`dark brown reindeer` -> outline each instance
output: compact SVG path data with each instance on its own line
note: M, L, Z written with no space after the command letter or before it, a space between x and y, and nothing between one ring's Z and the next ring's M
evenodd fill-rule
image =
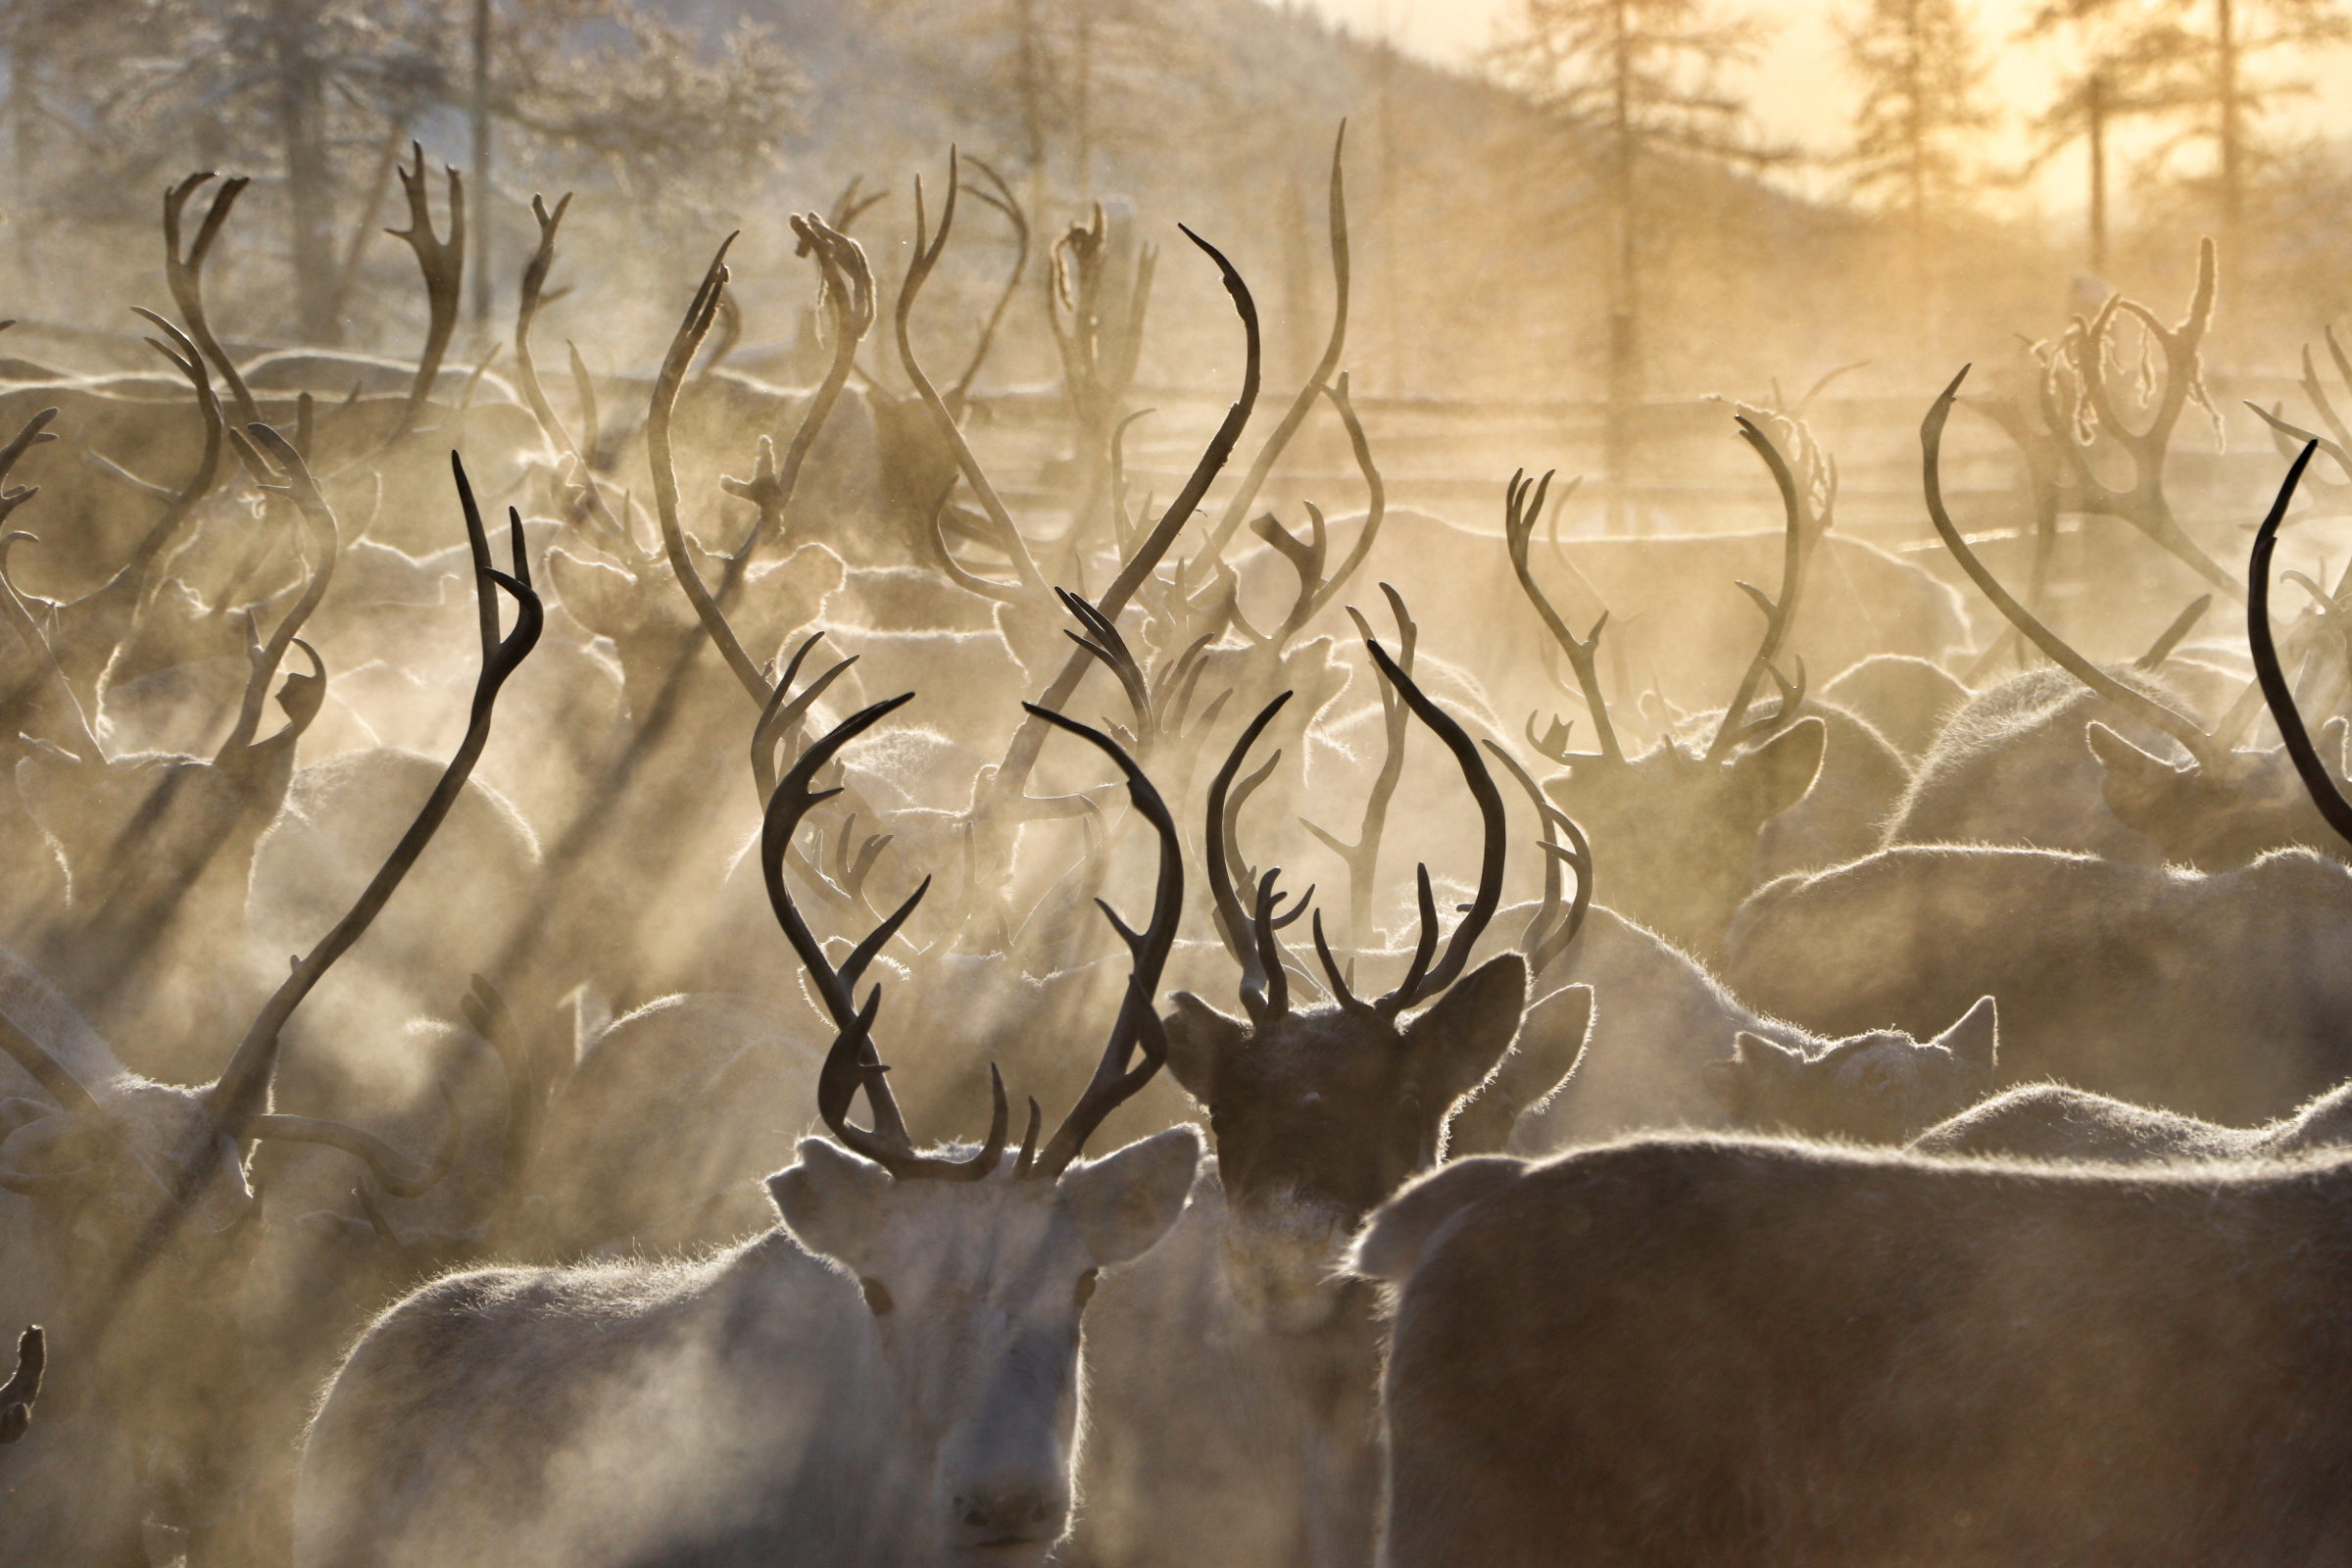
M487 743L497 694L538 639L542 617L523 556L519 519L511 515L514 575L497 571L461 467L457 475L475 565L483 661L465 738L421 809L355 903L303 956L251 1020L228 1062L209 1084L174 1086L124 1071L105 1042L33 970L11 958L0 976L0 1049L43 1098L1 1101L0 1187L24 1204L9 1217L32 1242L21 1274L14 1254L6 1290L30 1289L75 1371L50 1397L56 1428L31 1460L0 1460L0 1546L11 1561L110 1561L135 1547L142 1520L155 1516L188 1530L194 1561L235 1560L253 1542L257 1457L249 1445L273 1395L300 1383L253 1377L270 1348L249 1345L238 1319L238 1284L259 1229L261 1202L247 1173L247 1148L270 1141L326 1145L358 1156L386 1195L416 1196L442 1179L458 1150L456 1105L442 1152L422 1168L362 1128L270 1109L280 1034L297 1007L372 922L433 837ZM307 509L325 510L307 468L283 439L257 424L253 436L286 465L286 483ZM516 625L500 637L497 595L516 600Z
M1393 1568L1649 1559L1745 1563L2322 1560L2352 1545L2342 1415L2352 1400L2352 1341L2340 1313L2352 1160L2341 1154L2153 1168L1946 1159L1787 1142L1685 1138L1631 1141L1541 1163L1471 1159L1411 1186L1377 1214L1355 1245L1355 1269L1396 1292L1384 1395L1390 1507L1379 1560ZM2270 558L2285 495L2257 533L2247 613L2264 691L2320 811L2352 832L2352 811L2295 715L2266 619Z
M1220 933L1242 972L1240 1019L1178 992L1166 1022L1170 1073L1209 1115L1216 1159L1176 1238L1104 1298L1097 1398L1103 1417L1085 1471L1090 1511L1076 1548L1081 1561L1147 1562L1173 1538L1200 1563L1361 1562L1369 1544L1373 1505L1372 1401L1378 1338L1366 1298L1328 1277L1335 1246L1388 1192L1447 1154L1499 1147L1518 1111L1549 1092L1574 1061L1584 1031L1564 1027L1542 1054L1512 1051L1526 1002L1528 961L1513 952L1469 968L1469 954L1499 904L1505 848L1502 802L1472 741L1375 642L1372 662L1413 715L1447 747L1479 806L1483 828L1479 890L1444 947L1427 866L1418 871L1419 938L1398 985L1377 998L1357 997L1317 917L1313 929L1326 1002L1298 1005L1279 932L1308 902L1284 912L1275 868L1255 875L1248 904L1236 891L1229 840L1236 776L1284 701L1261 710L1234 747L1208 792L1204 856Z

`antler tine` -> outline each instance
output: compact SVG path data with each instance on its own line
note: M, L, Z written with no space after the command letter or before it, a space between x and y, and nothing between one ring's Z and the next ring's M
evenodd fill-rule
M901 1180L955 1180L972 1184L994 1171L1004 1152L1004 1082L992 1061L987 1069L992 1107L986 1143L966 1159L917 1153L872 1040L872 1023L882 1008L882 986L865 994L865 1006L849 1006L836 1015L833 1045L816 1076L816 1110L837 1140ZM778 784L760 834L760 863L766 874L766 892L778 921L829 1009L854 993L858 975L932 887L928 879L848 957L850 962L835 972L783 886L783 862L773 844L789 842L804 810L836 792L809 792L809 779L816 771L808 757L826 756L916 694L908 693L865 709L822 737ZM871 1131L849 1121L849 1107L860 1088L876 1121Z
M1548 470L1535 482L1520 468L1506 486L1505 541L1514 571L1524 592L1556 643L1567 655L1578 677L1600 750L1596 758L1621 763L1624 760L1600 686L1594 657L1598 639L1610 616L1605 609L1586 638L1580 641L1571 631L1533 577L1528 558L1534 526L1544 512L1548 486L1556 470Z
M1138 661L1114 623L1081 596L1059 587L1054 590L1065 609L1088 629L1087 637L1066 629L1063 635L1103 663L1117 679L1130 704L1136 722L1139 744L1148 753L1158 729L1150 688Z
M193 173L166 191L164 199L165 264L167 285L187 323L189 336L220 371L235 404L241 424L260 420L259 409L232 360L225 354L210 327L202 297L202 270L206 257L240 194L251 182L249 175L227 179L216 194L192 246L183 254L181 247L181 216L190 195L217 176L206 172Z
M1172 950L1184 906L1184 879L1182 844L1165 801L1132 757L1102 733L1039 706L1023 705L1038 718L1086 741L1117 764L1126 781L1132 808L1152 825L1160 843L1152 917L1141 933L1130 927L1102 899L1096 902L1129 950L1133 965L1125 997L1108 1044L1088 1086L1026 1173L1048 1180L1057 1177L1080 1152L1086 1140L1111 1111L1140 1091L1164 1061L1165 1043L1153 1005L1167 958ZM1144 1060L1130 1067L1130 1057L1140 1043Z
M473 562L482 634L482 666L474 688L466 734L423 806L351 907L301 960L257 1014L227 1066L206 1095L215 1126L238 1136L266 1104L280 1031L300 1003L373 920L425 849L455 804L488 741L496 699L506 682L535 647L544 625L544 610L530 582L520 515L510 510L510 543L514 573L494 570L485 531L457 453L452 460ZM498 634L497 595L503 592L515 602L515 626L502 641Z
M843 673L858 662L858 656L849 656L816 677L798 697L791 696L791 687L806 656L826 633L821 627L803 641L778 680L755 729L751 755L755 781L763 802L773 795L776 782L774 750L783 737L802 722L812 706Z
M1736 417L1740 436L1763 459L1782 496L1785 514L1783 576L1778 597L1770 600L1746 582L1737 584L1755 602L1766 617L1766 629L1758 650L1741 680L1704 756L1706 761L1719 762L1736 747L1755 737L1755 729L1744 722L1760 679L1773 664L1788 631L1801 591L1806 554L1802 525L1802 510L1792 472L1777 447L1755 422L1742 415ZM1785 701L1772 725L1777 727L1795 717L1794 706Z
M866 1055L872 1072L864 1080L877 1137L885 1148L906 1150L906 1158L914 1158L906 1125L858 1019L853 984L867 958L900 928L928 891L928 878L852 954L851 966L837 971L795 905L783 878L784 856L807 810L841 792L837 789L811 791L809 782L850 742L914 697L908 692L859 710L809 745L777 784L764 810L760 851L762 874L773 913L837 1027Z
M272 493L290 496L310 532L312 546L319 556L318 565L311 567L306 551L304 591L266 644L257 644L249 631L250 674L237 718L215 760L223 762L254 747L269 687L303 625L321 603L334 574L340 548L339 524L300 452L271 426L256 421L245 434L286 473L286 484L263 487ZM318 710L317 705L306 702L288 709L290 726L270 744L292 744ZM495 629L495 600L485 612ZM466 507L471 512L470 493L465 493Z
M944 250L952 228L958 194L960 158L951 149L948 196L942 208L937 239L927 239L921 179L915 179L916 235L895 311L896 336L903 368L955 457L959 470L988 517L999 549L1006 555L1026 594L1041 598L1047 586L1022 534L966 441L951 411L920 366L912 348L909 324L912 308Z
M1471 949L1498 906L1505 856L1505 821L1500 796L1470 738L1455 721L1424 694L1376 640L1366 644L1376 665L1400 694L1414 714L1452 752L1481 812L1484 831L1479 884L1470 909L1456 928L1441 959L1433 969L1408 976L1408 982L1375 1004L1391 1016L1450 985L1465 967ZM1424 869L1420 886L1424 944L1435 940L1436 917Z
M2270 574L2277 534L2296 487L2317 449L2317 442L2307 443L2293 463L2271 509L2256 533L2249 567L2247 626L2257 678L2289 757L2318 811L2339 835L2352 844L2352 808L2315 749L2294 703L2292 691L2281 668L2269 620Z
M1349 878L1350 940L1358 950L1363 947L1370 922L1371 894L1376 878L1380 846L1385 834L1386 813L1401 775L1408 725L1406 710L1394 690L1384 682L1377 690L1384 713L1384 761L1368 795L1355 843L1349 846L1322 827L1301 817L1300 823L1347 865ZM1400 634L1400 664L1409 671L1413 665L1419 629L1400 595L1385 581L1379 585L1390 606ZM1364 641L1373 636L1369 621L1354 606L1346 608Z
M1347 977L1333 956L1326 937L1318 908L1313 913L1311 924L1313 943L1319 961L1325 972L1331 997L1348 1012L1363 1016L1377 1016L1372 1004L1362 1001L1353 995Z
M1944 426L1970 367L1964 367L1931 408L1922 425L1924 492L1931 521L1948 549L1980 589L2043 654L2104 699L2178 740L2202 768L2219 772L2228 757L2202 729L2173 709L2119 683L2070 647L2007 593L1965 541L1945 508L1940 486L1940 444Z
M258 1141L301 1142L338 1149L363 1160L383 1190L394 1198L416 1198L434 1188L453 1166L463 1140L462 1111L446 1084L435 1084L449 1116L449 1130L438 1152L422 1170L414 1169L405 1157L380 1139L358 1128L334 1121L283 1114L259 1114L248 1119L241 1136Z
M411 245L425 282L428 307L427 332L417 368L396 428L383 444L387 446L411 433L416 418L430 396L459 316L466 245L466 210L462 175L455 167L445 166L449 212L449 235L445 241L435 233L431 219L421 143L412 142L414 168L395 165L409 209L410 227L385 231Z
M1484 742L1486 749L1507 768L1537 809L1541 830L1539 848L1544 857L1544 886L1542 904L1521 937L1521 949L1529 956L1532 973L1540 975L1573 944L1589 909L1593 886L1590 844L1576 823L1544 796L1536 781L1506 749L1490 738ZM1560 920L1561 867L1563 863L1577 871L1578 881L1574 902L1564 920ZM1563 849L1553 837L1555 828L1570 837L1570 847Z
M1282 923L1275 916L1284 897L1275 891L1281 868L1272 866L1259 878L1250 926L1263 990L1254 998L1246 982L1242 999L1261 1032L1269 1020L1285 1017L1290 1009L1288 975L1278 932ZM1292 917L1307 906L1301 901Z
M2214 595L2208 593L2193 600L2139 658L2133 661L2133 668L2145 671L2152 671L2162 665L2178 646L2188 635L2211 607Z
M1235 894L1228 857L1227 801L1235 776L1251 746L1294 693L1286 691L1271 701L1243 732L1213 779L1206 800L1206 820L1202 858L1211 894L1216 926L1228 950L1243 968L1242 992L1246 1002L1259 992L1266 980L1258 968L1258 956L1250 937L1251 920Z

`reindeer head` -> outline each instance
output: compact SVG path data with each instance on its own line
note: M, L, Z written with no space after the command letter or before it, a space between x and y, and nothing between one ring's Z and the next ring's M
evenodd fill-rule
M1485 838L1478 894L1442 956L1437 957L1438 919L1426 867L1419 871L1421 935L1407 974L1395 990L1371 1002L1353 996L1316 919L1313 933L1331 1000L1295 1008L1278 932L1306 907L1283 915L1273 869L1258 878L1253 910L1243 910L1228 863L1228 795L1243 759L1286 699L1263 709L1232 752L1209 791L1205 857L1220 928L1243 972L1244 1019L1225 1015L1187 992L1176 995L1166 1025L1171 1073L1208 1112L1227 1202L1227 1275L1237 1295L1275 1327L1308 1331L1331 1319L1344 1296L1329 1280L1331 1262L1357 1222L1409 1177L1442 1157L1448 1120L1511 1050L1526 1005L1527 965L1518 954L1499 956L1465 975L1468 954L1498 904L1504 846L1501 799L1467 736L1373 643L1374 662L1415 713L1451 749L1481 808Z
M1036 1100L1016 1158L1005 1160L1008 1109L1001 1077L991 1065L992 1123L982 1147L916 1152L870 1039L881 990L858 1006L854 991L866 966L923 898L924 883L836 968L794 905L784 880L785 853L805 811L826 797L808 784L842 747L908 698L868 707L808 748L770 794L760 857L772 908L839 1031L818 1080L818 1110L837 1141L804 1140L797 1163L768 1182L783 1223L807 1250L855 1276L873 1324L873 1351L926 1459L947 1555L1042 1564L1068 1524L1077 1419L1079 1322L1099 1270L1141 1255L1177 1221L1196 1178L1201 1149L1196 1128L1175 1127L1098 1161L1076 1162L1086 1137L1156 1072L1168 1050L1151 1002L1183 910L1181 847L1164 803L1135 763L1107 737L1034 706L1031 713L1093 744L1121 766L1134 808L1157 830L1161 850L1152 920L1139 933L1110 915L1136 965L1108 1046L1075 1107L1042 1147ZM870 1129L848 1120L860 1090L872 1113Z
M1732 1057L1706 1065L1703 1075L1711 1093L1741 1127L1812 1138L1845 1138L1867 1143L1899 1144L1981 1100L1993 1090L1998 1033L1995 1000L1987 995L1945 1031L1924 1044L1899 1031L1876 1031L1836 1042L1812 1054L1744 1030L1736 1035Z

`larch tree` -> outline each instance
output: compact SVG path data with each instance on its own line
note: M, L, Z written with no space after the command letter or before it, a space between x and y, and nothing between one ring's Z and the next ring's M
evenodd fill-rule
M2185 182L2209 192L2226 275L2232 275L2242 255L2248 195L2274 149L2259 123L2280 99L2310 92L2311 81L2271 64L2352 38L2352 24L2340 0L2050 0L2027 28L2028 37L2047 37L2066 30L2090 41L2090 65L2076 73L2044 122L2056 132L2077 124L2086 132L2103 132L2106 118L2120 109L2156 118L2167 128L2155 154L2156 168L2177 170L2183 155L2195 160ZM2094 178L2104 184L2103 145L2093 144Z
M1520 0L1491 59L1505 79L1525 91L1570 133L1571 143L1593 166L1609 223L1607 387L1604 442L1610 527L1622 527L1626 517L1625 484L1632 452L1632 414L1642 385L1641 334L1643 257L1652 212L1653 163L1763 164L1787 157L1750 136L1744 102L1725 90L1719 78L1725 68L1752 60L1769 35L1765 23L1754 16L1725 13L1710 0Z
M1970 17L1956 0L1870 0L1861 16L1838 23L1847 65L1863 92L1853 120L1853 141L1843 157L1850 194L1875 204L1897 219L1904 229L1912 294L1922 325L1931 319L1936 278L1932 275L1933 235L1938 226L1965 213L1973 200L1978 165L1971 144L1993 125L1993 116L1979 102L1985 72L1978 52Z

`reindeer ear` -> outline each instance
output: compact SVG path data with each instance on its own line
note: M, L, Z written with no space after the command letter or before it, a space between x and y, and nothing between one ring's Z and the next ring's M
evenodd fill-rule
M1739 757L1732 765L1753 808L1746 814L1761 823L1795 806L1809 793L1820 771L1827 745L1828 725L1817 716L1809 715L1801 718L1773 738Z
M876 1232L879 1209L893 1186L893 1179L885 1168L822 1138L806 1138L799 1143L797 1164L768 1178L765 1185L784 1224L804 1247L817 1255L833 1258L858 1270L864 1242Z
M1058 1202L1077 1227L1096 1265L1106 1266L1135 1258L1158 1242L1181 1216L1199 1172L1202 1144L1198 1128L1182 1124L1130 1145L1102 1158L1072 1166L1059 1180Z
M1248 1025L1215 1010L1189 992L1176 992L1170 999L1174 1010L1162 1019L1167 1043L1166 1067L1171 1077L1196 1101L1206 1107L1212 1101L1220 1064L1230 1053L1241 1050L1248 1038Z
M1563 1087L1581 1060L1590 1038L1593 999L1591 985L1578 984L1557 990L1527 1010L1514 1046L1477 1090L1460 1102L1447 1125L1445 1156L1449 1159L1503 1152L1520 1117L1543 1103Z
M546 570L555 588L555 600L580 624L596 635L620 637L631 633L642 619L642 609L638 601L638 585L623 571L599 562L575 557L559 548L550 548L544 556Z
M2102 797L2110 812L2125 825L2138 831L2180 809L2186 771L2145 751L2103 723L2092 721L2085 728L2085 741L2103 770Z
M1449 1103L1482 1082L1512 1048L1527 1010L1527 967L1523 956L1511 952L1491 959L1455 982L1436 1004L1405 1024L1402 1034L1418 1074Z
M1989 1089L1995 1068L1997 1055L1997 1005L1994 996L1987 995L1981 998L1953 1024L1929 1044L1946 1048L1955 1058Z

